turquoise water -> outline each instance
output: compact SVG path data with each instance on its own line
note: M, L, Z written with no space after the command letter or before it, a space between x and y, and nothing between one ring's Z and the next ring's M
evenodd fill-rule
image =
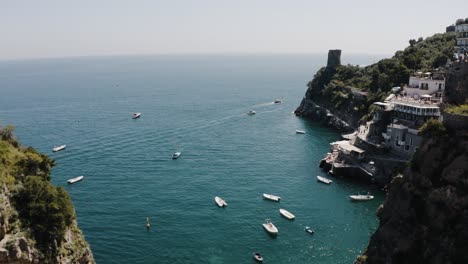
M351 263L367 243L370 235L377 225L375 211L384 196L371 186L336 178L331 186L316 183L315 176L323 174L317 164L329 149L329 142L339 139L339 134L317 124L296 117L291 113L299 103L313 74L327 60L325 55L235 55L229 56L180 56L102 57L0 62L0 124L15 124L17 136L23 144L32 146L56 159L58 165L53 170L53 182L68 189L75 206L79 225L91 247L98 263L253 263L252 252L259 251L265 256L265 263ZM350 203L347 195L369 190L378 198L368 203ZM279 235L273 239L261 227L265 218L270 218L279 230ZM288 221L279 215L278 208L285 208L296 215L296 220ZM261 193L271 193L282 196L280 204L264 200ZM223 209L216 207L213 198L218 195L225 199L229 205ZM66 179L85 174L83 181L71 186L66 186ZM365 64L372 63L371 58L356 55L350 62ZM52 154L51 147L67 143L67 150ZM171 160L171 154L176 151L182 151L181 159ZM141 119L131 120L131 112L142 112ZM303 231L306 224L316 231L312 236ZM151 218L152 227L148 232L145 226L146 216ZM304 129L308 134L296 136L295 129ZM284 104L271 104L275 98L284 99ZM252 117L245 114L253 109L258 113Z

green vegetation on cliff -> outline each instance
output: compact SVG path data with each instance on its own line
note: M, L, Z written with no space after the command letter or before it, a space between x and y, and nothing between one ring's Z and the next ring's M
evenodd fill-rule
M374 64L364 67L349 65L342 65L335 67L323 67L316 73L312 81L308 82L308 90L306 94L306 99L312 100L318 104L330 110L341 118L351 123L355 126L361 117L367 118L368 109L374 102L382 100L387 96L393 87L402 86L407 83L411 74L417 71L427 71L445 65L446 61L453 55L452 51L455 44L455 33L451 33L437 34L426 39L410 40L410 46L401 51L397 51L392 58L384 59ZM302 105L295 111L300 114L308 111L305 109L301 109Z
M13 135L14 127L8 126L0 129L0 184L1 194L6 190L10 191L7 195L11 197L12 205L16 209L17 213L2 212L2 223L15 223L17 216L22 229L30 230L37 246L47 260L54 258L57 250L55 245L60 246L66 230L72 223L75 218L74 209L70 198L67 192L61 187L55 187L50 182L51 167L55 165L55 162L44 154L38 153L33 147L24 148L15 139Z

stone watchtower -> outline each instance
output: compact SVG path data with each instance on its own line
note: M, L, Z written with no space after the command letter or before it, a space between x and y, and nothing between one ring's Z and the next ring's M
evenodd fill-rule
M327 67L328 68L336 68L336 67L341 65L341 50L329 50L328 56Z

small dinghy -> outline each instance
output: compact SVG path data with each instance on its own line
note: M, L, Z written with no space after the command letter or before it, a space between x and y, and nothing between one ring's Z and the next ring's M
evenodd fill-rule
M266 199L273 201L279 202L281 199L281 197L269 194L265 194L264 192L263 196L265 200Z
M311 227L307 226L306 225L305 230L306 232L312 235L313 233L314 235L314 230L311 229Z
M352 201L368 201L374 199L374 196L373 196L368 193L369 194L363 195L360 194L356 195L351 195L348 197L350 197Z
M136 112L138 113L133 113L132 118L133 119L135 119L140 118L141 114L141 113Z
M306 131L302 130L296 130L296 134L306 134Z
M220 207L226 207L227 205L227 203L221 198L217 196L215 197L215 201L219 208Z
M176 152L172 155L172 159L177 159L181 156L181 152Z
M55 146L53 149L52 148L53 152L57 152L62 150L66 148L66 145L59 145L61 146Z
M67 182L68 184L72 184L82 180L84 177L85 176L79 176L68 180Z
M274 224L272 223L270 219L266 219L265 221L266 222L262 224L266 231L271 234L274 235L278 234L278 230Z
M253 255L253 257L257 262L262 263L263 261L263 257L260 253L256 252L254 252Z
M252 110L247 113L249 115L255 115L256 113L257 112Z
M284 209L279 209L281 215L288 219L289 220L293 220L295 219L295 215Z
M333 181L324 177L320 176L317 176L317 181L323 183L327 184L331 184Z

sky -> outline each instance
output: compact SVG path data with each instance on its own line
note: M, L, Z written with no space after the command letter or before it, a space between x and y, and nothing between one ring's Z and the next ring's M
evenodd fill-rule
M445 27L454 23L456 19L468 17L465 0L436 1L432 0L385 0L321 0L237 0L233 1L221 0L59 0L0 0L0 60L78 56L150 54L287 53L324 53L331 49L342 49L345 53L368 54L385 54L392 55L395 51L407 47L409 39L428 36L445 31Z

